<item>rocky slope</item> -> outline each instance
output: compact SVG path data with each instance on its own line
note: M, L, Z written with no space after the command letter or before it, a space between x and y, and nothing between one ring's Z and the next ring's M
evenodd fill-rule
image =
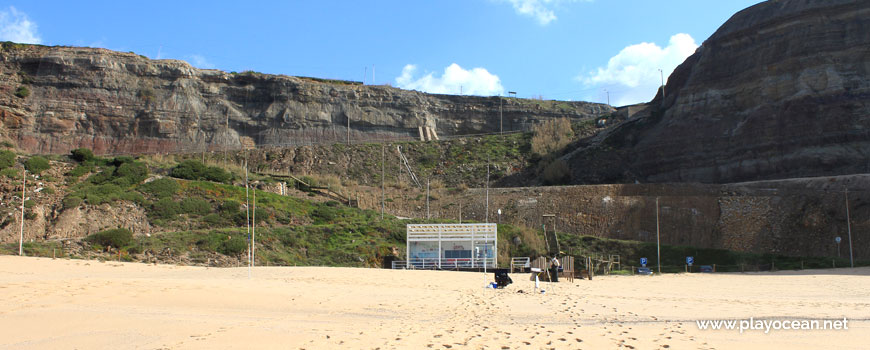
M722 26L669 77L663 100L660 93L650 104L646 116L625 124L592 146L579 147L566 156L572 166L573 182L580 183L644 182L689 182L722 183L753 180L863 173L870 171L870 45L870 2L841 0L774 0L755 5L736 14Z
M525 130L542 119L560 117L579 119L596 117L614 112L610 106L583 102L562 102L489 97L434 95L382 86L365 86L359 83L262 74L253 72L235 73L197 69L182 61L149 59L135 54L79 47L52 47L3 43L0 59L0 131L25 151L37 153L65 153L76 147L88 147L99 153L190 152L206 149L219 150L258 146L301 145L340 141L369 141L381 139L419 139L420 127L429 128L441 136L496 132L500 130L500 108L503 115L503 131ZM22 87L30 93L25 97L15 95Z

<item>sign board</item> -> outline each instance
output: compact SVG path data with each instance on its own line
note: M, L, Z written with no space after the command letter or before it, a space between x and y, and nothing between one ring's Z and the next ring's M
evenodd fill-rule
M691 256L687 256L686 259L686 263L691 267L694 262L694 258Z
M841 237L837 236L836 238L835 236L835 242L839 244L841 241L842 240Z
M647 258L643 257L641 258L640 259L640 263L642 267L646 267L648 261Z

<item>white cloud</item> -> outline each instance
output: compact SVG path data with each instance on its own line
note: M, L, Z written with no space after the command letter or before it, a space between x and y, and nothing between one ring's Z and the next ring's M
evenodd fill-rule
M191 65L198 68L207 69L211 69L215 68L215 65L209 61L203 56L198 54L194 54L189 56Z
M37 32L37 25L28 18L27 15L10 6L8 10L0 11L0 41L10 41L20 43L39 44L42 42Z
M593 1L591 0L504 0L510 3L518 14L534 18L538 21L540 25L546 25L557 19L553 7L561 3L575 2L580 1Z
M444 69L444 74L440 77L435 77L432 72L415 79L414 75L417 69L415 65L409 64L404 67L401 75L395 79L397 86L404 89L424 91L424 92L442 94L460 94L471 95L490 96L502 94L504 90L498 76L490 73L485 68L474 68L466 70L454 63Z
M641 43L626 47L610 59L606 67L601 67L577 78L588 86L597 86L611 91L610 97L613 105L622 105L646 102L652 99L657 92L661 82L659 70L661 68L666 79L674 69L696 50L698 45L690 35L683 33L672 35L667 46L663 48L653 43Z

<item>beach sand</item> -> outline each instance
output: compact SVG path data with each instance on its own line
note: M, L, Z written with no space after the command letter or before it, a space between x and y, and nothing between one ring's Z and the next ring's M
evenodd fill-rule
M0 256L0 349L271 349L611 349L621 347L631 349L865 349L870 347L870 274L869 268L734 274L688 274L657 276L605 276L550 285L543 283L546 293L536 293L526 274L512 274L514 284L502 290L486 289L483 273L315 267L257 267L249 280L247 268L213 268ZM771 320L848 319L848 330L746 330L699 330L695 320L746 319L751 317Z

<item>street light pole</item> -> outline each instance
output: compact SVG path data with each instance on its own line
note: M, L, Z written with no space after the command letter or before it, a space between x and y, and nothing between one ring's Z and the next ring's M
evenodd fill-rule
M662 97L664 98L662 99L664 102L665 96L665 91L663 79L663 71L662 69L658 69L660 73L661 81Z
M23 169L23 177L22 175L23 181L22 193L21 216L20 230L19 251L19 256L23 256L23 232L25 216L24 215L25 204L26 186L26 169Z
M659 197L656 197L656 227L657 249L657 255L658 273L661 274L661 266L660 243L660 235L659 212Z
M850 215L848 199L848 189L844 187L844 192L846 208L846 217L848 234L850 255L850 264L853 269L854 267L853 252L852 243L852 239L850 223Z

